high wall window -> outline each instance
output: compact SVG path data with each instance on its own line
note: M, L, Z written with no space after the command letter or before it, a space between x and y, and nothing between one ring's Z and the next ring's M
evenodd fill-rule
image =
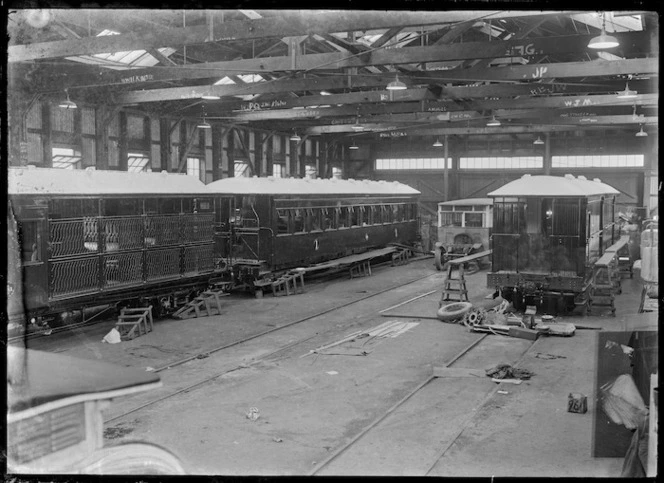
M444 170L444 158L390 158L388 159L375 159L375 169L378 170ZM449 170L452 166L451 158L447 158L447 164Z
M284 165L280 164L273 164L272 176L276 178L283 178L285 174L285 169Z
M128 157L127 170L130 172L137 172L146 171L149 163L149 159L146 154L140 153L128 153Z
M310 165L306 165L305 168L305 177L308 178L315 179L317 176L317 171L316 166Z
M81 165L81 152L68 148L58 148L54 147L52 150L52 164L53 168L66 169L80 169Z
M640 154L624 154L620 155L611 155L557 156L552 156L552 168L561 168L610 167L640 167L644 166L644 155Z
M237 159L234 163L234 176L237 177L248 177L249 175L249 164L243 161L237 161Z
M522 156L520 157L461 157L459 160L459 169L518 169L543 168L543 157L539 156Z
M202 159L193 157L187 157L187 175L196 177L200 180L202 180L202 172L203 174L202 166Z

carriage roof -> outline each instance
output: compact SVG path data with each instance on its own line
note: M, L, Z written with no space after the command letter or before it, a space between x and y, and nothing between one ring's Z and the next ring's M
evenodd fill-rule
M207 189L219 194L255 194L318 195L331 194L342 195L417 195L421 193L407 185L397 182L364 180L320 179L279 178L269 177L239 177L237 178L225 178L208 184Z
M512 181L497 189L489 193L488 196L495 197L511 196L554 197L585 197L595 195L619 194L619 191L596 178L593 180L589 180L582 176L576 178L572 175L559 176L539 175L526 175L516 180Z
M29 194L97 195L120 195L124 194L143 195L159 195L192 194L209 195L205 188L205 184L198 179L184 174L168 173L132 172L104 170L71 170L47 168L17 167L8 168L8 195Z
M466 199L461 199L442 202L438 203L438 206L465 206L469 205L482 206L489 206L493 205L493 198L468 198Z

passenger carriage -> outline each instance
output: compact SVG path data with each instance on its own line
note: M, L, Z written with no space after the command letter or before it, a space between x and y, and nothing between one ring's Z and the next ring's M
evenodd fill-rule
M564 312L584 303L593 271L593 263L620 237L616 208L617 190L597 179L588 180L582 176L537 176L525 175L519 179L511 182L488 194L493 200L493 224L491 240L492 256L492 268L487 277L487 285L499 291L503 298L512 302L518 311L530 305L545 307L551 312Z
M441 270L444 264L451 259L461 257L489 249L491 229L493 221L492 212L493 198L469 198L442 202L438 204L438 241L434 247L436 269Z
M71 170L36 168L8 168L8 193L11 212L18 225L24 285L25 310L29 317L37 318L62 312L72 308L132 301L143 298L159 310L165 310L205 284L215 270L213 254L213 238L214 202L204 184L191 176L163 173L135 173L115 171Z
M411 244L418 239L418 191L398 182L328 179L227 178L207 184L207 189L216 196L216 209L215 248L220 264L231 269L236 281L252 287L254 282L280 271L309 265L385 246L390 243Z

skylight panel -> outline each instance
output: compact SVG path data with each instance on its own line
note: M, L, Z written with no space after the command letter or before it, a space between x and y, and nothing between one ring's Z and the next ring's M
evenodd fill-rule
M105 53L72 57L67 57L68 60L84 63L100 65L119 69L123 69L129 66L152 66L157 65L159 61L144 50L136 50L132 51L126 51L110 53ZM120 35L120 33L115 31L106 29L99 33L97 37L113 35ZM176 49L168 48L160 48L158 51L167 57L174 53Z

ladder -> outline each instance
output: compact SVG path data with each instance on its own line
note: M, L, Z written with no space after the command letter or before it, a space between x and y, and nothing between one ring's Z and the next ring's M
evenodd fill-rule
M279 296L286 296L298 293L304 293L304 270L295 269L281 276L272 282L271 283L272 293L274 297Z
M411 253L409 249L399 249L396 253L392 254L391 266L398 266L408 264Z
M462 301L469 302L468 293L466 285L465 276L464 263L454 263L450 262L448 265L447 274L444 283L443 293L439 305L442 306L443 302L453 300L449 297L458 297L458 301ZM455 271L457 272L457 276L455 278Z
M147 307L137 308L124 308L122 309L115 327L120 334L121 340L130 340L136 337L147 333L153 330L152 305Z
M172 316L180 319L215 315L212 309L216 310L216 315L221 314L221 298L230 294L222 289L214 288L204 291L175 312Z
M360 262L359 262L352 265L349 270L350 278L364 277L372 275L371 269L370 260L365 260Z

